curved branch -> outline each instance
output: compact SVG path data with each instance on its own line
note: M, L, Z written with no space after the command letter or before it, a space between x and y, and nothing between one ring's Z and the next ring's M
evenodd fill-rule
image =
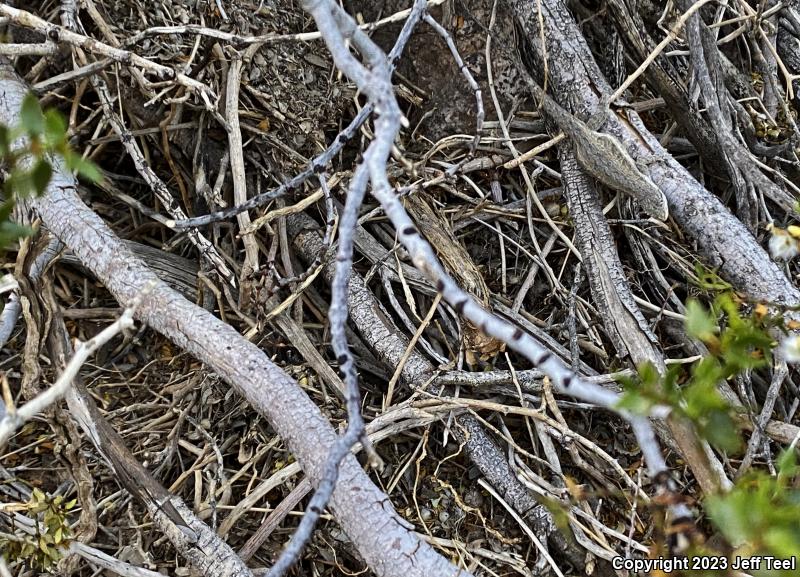
M314 484L322 478L322 465L337 436L331 425L296 382L271 361L263 351L245 339L233 328L184 298L161 281L134 255L95 213L85 206L75 192L76 183L61 162L53 161L54 174L45 194L32 202L45 225L67 245L119 301L127 302L149 282L155 282L153 290L142 302L136 316L213 369L266 418L292 451ZM392 507L387 496L372 483L353 456L347 456L341 463L339 481L333 494L332 507L335 516L366 562L381 577L421 577L432 574L444 576L470 575L437 553L414 533L413 529ZM0 122L11 124L17 119L26 88L9 65L0 65Z

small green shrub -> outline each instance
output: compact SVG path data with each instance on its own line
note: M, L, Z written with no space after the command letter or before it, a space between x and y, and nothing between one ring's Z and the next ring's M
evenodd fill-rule
M740 453L745 445L739 424L743 418L719 393L718 384L749 370L756 371L770 366L776 342L773 335L797 328L794 322L785 323L782 315L770 315L765 305L747 305L731 289L704 273L702 289L718 291L709 309L696 300L687 301L686 320L687 333L705 344L710 354L689 365L672 365L663 376L651 365L641 367L637 378L624 382L625 392L620 406L644 415L655 405L668 405L674 414L692 422L699 436L730 456ZM800 471L796 461L796 447L788 447L777 460L777 474L773 476L763 470L753 469L738 479L731 491L705 496L701 510L734 551L730 560L764 555L786 560L800 553ZM762 566L747 572L762 577L788 575L785 571L767 570ZM691 555L720 555L706 546L695 544L687 553ZM729 575L727 569L720 571L707 571L703 575ZM784 353L788 343L798 339L793 335L784 339Z
M735 424L737 414L718 391L718 384L744 371L769 366L774 342L769 333L770 329L781 325L781 319L767 315L764 307L753 307L749 315L744 315L734 293L726 291L718 294L710 310L694 299L688 300L686 314L686 332L705 344L711 354L690 365L672 365L662 377L652 365L640 367L638 379L624 381L625 392L620 406L644 415L654 405L668 405L677 416L684 417L694 424L700 436L720 450L732 452L742 447L741 435ZM723 327L719 327L718 318L724 319Z
M67 140L67 124L60 113L53 109L42 111L34 94L28 94L23 101L18 125L11 127L0 125L0 163L3 169L4 177L0 207L0 252L20 238L32 234L31 228L19 225L11 221L11 215L17 200L44 193L51 178L53 169L50 158L61 157L68 169L89 180L98 182L101 173L93 163L72 150ZM14 146L21 139L25 140L25 146Z
M64 502L62 495L51 498L35 487L32 492L30 499L23 508L30 518L37 520L36 535L29 535L21 531L16 532L14 539L0 536L0 548L9 562L22 562L37 570L50 571L61 558L65 549L69 546L72 534L67 518L68 513L74 508L76 501Z

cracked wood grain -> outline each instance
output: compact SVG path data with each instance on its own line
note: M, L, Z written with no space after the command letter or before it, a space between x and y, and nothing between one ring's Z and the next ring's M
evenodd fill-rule
M330 423L294 380L273 363L258 347L244 339L235 329L188 301L161 281L121 241L95 213L85 206L75 192L76 182L60 161L54 159L52 179L44 195L30 202L45 224L93 273L120 302L129 302L147 283L154 283L152 292L142 301L137 317L206 364L215 371L267 419L295 455L313 484L320 481L325 455L338 438ZM467 577L470 573L453 565L417 536L405 520L396 513L385 494L372 483L354 457L350 455L343 460L331 507L337 520L356 546L366 563L381 577L420 577L430 574ZM15 124L27 88L9 65L2 64L0 71L0 123Z
M457 425L450 430L460 442L464 442L467 455L489 481L514 508L520 514L525 517L539 535L547 535L551 545L561 550L575 564L581 568L584 564L583 555L556 530L554 520L547 508L540 504L516 477L502 451L475 417L464 413L455 418ZM396 326L388 314L369 289L360 275L353 273L350 280L348 303L352 322L381 361L392 370L402 361L410 341ZM323 248L317 224L303 213L287 217L287 228L298 255L310 263ZM435 372L434 366L416 350L412 350L402 367L401 377L407 385L420 386L426 383ZM333 266L328 264L322 272L330 280L333 275ZM441 387L429 386L428 390L435 393Z
M564 188L571 214L575 222L576 241L587 269L593 299L602 318L606 332L620 357L628 359L634 368L650 362L661 375L666 371L666 366L656 338L634 300L613 240L611 230L603 214L598 194L592 184L579 169L572 151L560 146L560 158ZM666 427L657 425L661 437L671 441L686 460L704 491L708 493L716 492L720 486L730 485L722 465L704 441L700 440L690 425L673 417L666 420Z
M638 115L629 109L606 113L604 130L620 140L637 163L645 165L650 178L667 197L671 218L696 244L707 266L718 269L718 273L751 299L787 306L800 304L800 292L769 257L745 226L712 194L701 185L690 173L665 151L656 138L644 126ZM611 95L612 90L603 77L574 20L561 0L541 0L546 53L559 53L562 57L548 60L549 80L561 100L574 103L573 110L588 111L587 117L600 110L603 99ZM533 0L505 0L529 38L532 50L541 70L542 54L536 5Z

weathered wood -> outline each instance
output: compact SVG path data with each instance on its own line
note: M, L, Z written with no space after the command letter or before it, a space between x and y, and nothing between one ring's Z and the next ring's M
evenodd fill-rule
M438 255L448 272L464 290L471 294L485 306L489 305L489 290L482 275L473 262L471 256L455 236L448 222L434 211L427 200L420 193L409 196L405 200L406 208L422 233L436 250ZM485 361L505 350L505 343L497 339L488 336L466 319L462 323L462 333L463 345L467 354L467 359L470 364L475 364L476 358Z
M169 286L180 293L188 300L195 302L198 294L198 279L197 275L199 268L197 262L157 248L134 241L124 240L124 243L133 254L144 262L162 280ZM61 256L61 261L68 264L84 267L80 259L73 252L67 252Z
M719 199L708 191L682 166L664 150L658 141L644 126L638 115L630 109L620 109L617 114L607 111L603 130L619 139L637 163L646 166L651 180L662 189L667 198L671 217L695 243L707 266L718 269L719 274L752 300L772 302L781 305L797 305L800 301L800 292L769 257L746 227L725 207ZM604 97L610 96L611 92L574 20L561 0L544 0L540 3L543 13L545 46L541 46L537 3L532 0L506 0L525 30L541 71L544 54L559 53L561 57L548 60L548 80L562 105L573 103L569 108L588 117L600 111Z
M157 526L167 537L181 555L190 562L196 570L210 577L251 577L252 573L230 547L191 511L180 498L170 494L133 456L119 435L104 418L80 378L76 378L66 397L71 416L77 421L98 452L109 466L122 486L143 503ZM55 312L49 342L51 354L61 370L71 354L68 334L62 317Z
M468 456L490 482L521 516L525 517L537 534L550 539L551 543L580 568L584 565L583 555L562 535L557 531L552 515L517 478L502 451L477 419L468 413L456 417L457 426L451 428L452 432L465 447ZM396 326L388 314L369 289L360 275L353 273L350 280L348 303L351 319L362 336L382 362L393 371L403 361L410 341ZM311 218L303 214L296 214L287 218L287 229L298 255L306 261L312 261L323 247L318 227ZM421 354L413 349L402 366L401 377L406 384L413 386L425 386L435 372L435 367ZM328 264L323 272L329 280L334 274L333 264ZM428 385L427 390L435 394L442 389L439 385Z
M128 303L152 282L153 289L142 301L137 317L212 368L266 418L294 454L313 483L319 482L326 457L337 436L331 425L296 382L277 366L256 346L243 338L235 329L184 298L164 283L133 254L95 213L85 206L75 192L75 180L59 160L54 160L54 173L45 194L30 203L45 224L93 273L120 302ZM377 575L389 577L420 577L431 574L469 576L468 572L453 565L414 533L411 526L391 508L388 497L371 482L355 458L351 454L341 462L339 478L331 504L334 514L365 560ZM10 66L3 63L0 67L0 123L15 124L26 88Z

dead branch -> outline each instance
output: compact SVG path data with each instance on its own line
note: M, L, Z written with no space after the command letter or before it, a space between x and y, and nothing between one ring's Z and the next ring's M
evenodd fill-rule
M0 448L4 447L13 433L23 424L48 408L65 395L82 366L91 356L94 352L121 332L133 326L133 317L142 299L149 289L146 285L142 292L134 297L131 303L117 320L89 341L78 343L73 356L66 365L61 375L51 387L18 409L11 405L7 405L5 417L0 421Z
M538 40L538 20L532 18L534 4L527 0L506 0L509 6L521 23L538 63L542 62L544 50L550 52L562 45L570 45L576 58L551 60L549 70L552 84L561 87L558 98L563 102L574 102L573 111L586 111L588 117L600 112L605 114L603 129L621 141L633 158L647 167L649 176L667 197L671 216L682 230L695 241L708 266L717 268L720 275L753 300L769 302L782 306L791 306L800 303L800 294L739 220L735 218L719 200L704 188L674 159L663 148L658 141L644 126L638 115L631 110L607 111L601 109L602 103L608 101L612 91L603 77L586 43L582 38L572 17L560 0L543 0L545 47Z
M32 203L45 225L71 249L116 298L126 302L151 281L155 283L151 293L143 299L136 316L211 367L236 389L254 408L266 417L278 433L284 438L314 484L322 479L322 464L337 438L329 423L296 383L268 359L263 352L240 336L233 328L186 300L163 283L128 250L98 216L86 207L75 194L75 182L59 161L54 160L54 174L45 195ZM435 573L441 575L466 575L417 537L406 523L388 504L386 496L373 485L353 457L345 457L340 466L340 481L333 492L332 507L335 515L367 563L380 575L405 577ZM2 82L0 122L11 124L15 122L26 88L8 65L3 65L0 71ZM382 531L373 531L373 526L380 526Z
M151 61L140 56L133 52L114 47L66 28L46 21L29 12L12 7L6 4L0 4L0 15L20 26L32 29L42 34L53 42L62 42L111 59L122 64L141 68L155 75L161 80L173 80L198 94L207 108L213 110L217 97L207 86L172 68Z
M129 451L120 437L102 416L89 393L74 371L69 372L69 364L62 369L61 378L67 378L74 384L66 396L71 415L79 424L96 449L108 464L123 487L138 498L145 506L158 527L170 540L178 552L203 574L209 576L246 577L252 575L244 563L216 533L200 520L182 500L165 490ZM62 318L56 314L51 331L50 344L52 357L61 365L70 348L67 331ZM55 305L52 292L48 298Z

